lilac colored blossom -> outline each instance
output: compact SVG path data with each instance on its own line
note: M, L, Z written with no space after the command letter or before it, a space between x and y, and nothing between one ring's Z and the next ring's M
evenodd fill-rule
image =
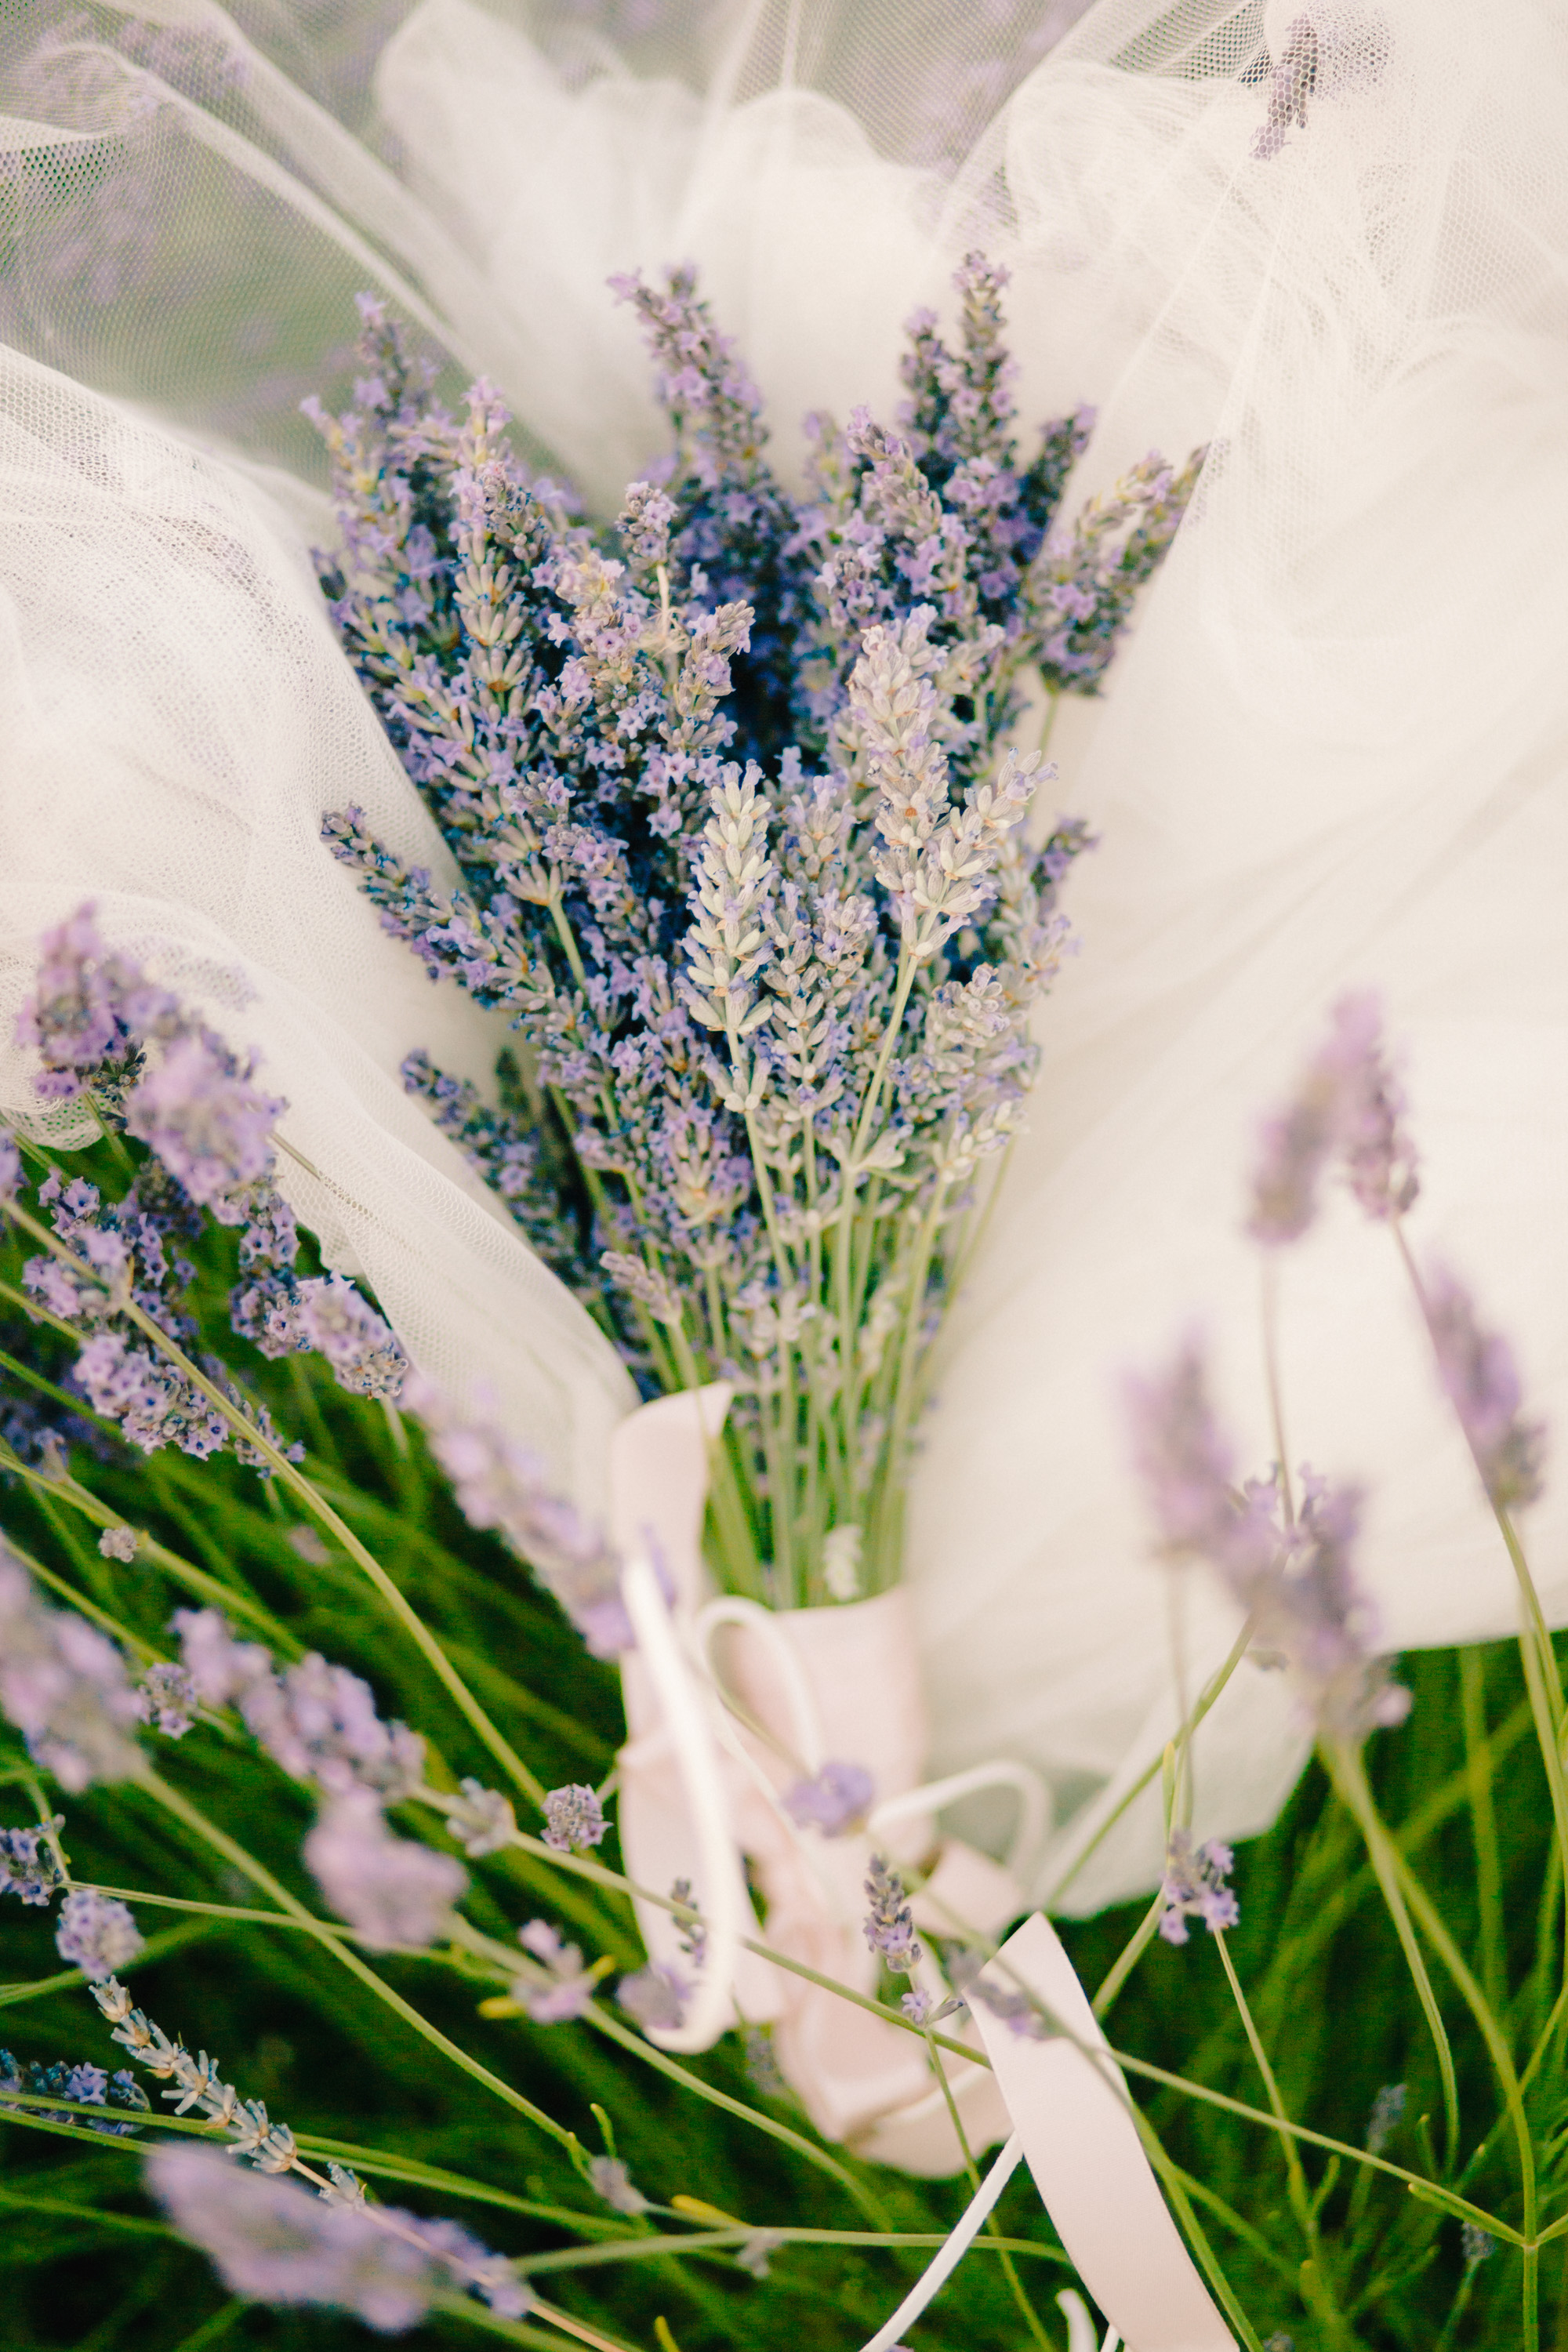
M128 1563L136 1557L141 1540L137 1530L128 1526L105 1527L100 1535L98 1549L103 1557L123 1563Z
M258 2170L275 2174L289 2170L299 2159L295 2138L287 2125L272 2123L262 2102L242 2100L235 2087L222 2080L216 2062L205 2051L195 2055L133 2005L124 1987L113 1977L90 1983L93 1997L111 2028L111 2039L128 2051L135 2062L166 2085L161 2095L181 2117L193 2112L224 2128L231 2154L247 2160Z
M0 1127L0 1209L4 1209L15 1201L23 1185L23 1172L20 1154L16 1140L8 1129Z
M139 1719L169 1738L181 1739L193 1727L198 1702L195 1681L187 1669L177 1663L156 1663L147 1670L136 1692Z
M597 1793L586 1784L568 1784L547 1792L542 1804L546 1822L542 1843L560 1852L585 1851L597 1846L606 1834L607 1824Z
M1280 1523L1280 1491L1275 1479L1234 1486L1234 1452L1213 1412L1201 1348L1189 1338L1164 1375L1128 1382L1127 1398L1136 1465L1164 1551L1173 1558L1204 1558L1252 1622L1257 1654L1288 1668L1310 1718L1324 1736L1354 1740L1405 1719L1409 1694L1389 1682L1375 1655L1376 1619L1354 1570L1352 1554L1359 1525L1360 1496L1353 1488L1334 1490L1303 1465L1303 1507L1290 1528Z
M379 1801L396 1802L416 1791L423 1780L425 1742L400 1721L389 1724L379 1718L369 1685L343 1667L330 1664L317 1653L289 1665L280 1675L268 1672L253 1674L236 1689L237 1703L248 1729L286 1772L333 1797L366 1790ZM186 1663L200 1692L199 1672L187 1654Z
M0 1710L24 1734L30 1755L68 1791L78 1792L95 1782L125 1779L139 1771L142 1761L132 1733L138 1712L122 1658L112 1643L78 1615L48 1610L38 1600L26 1570L0 1544Z
M354 1393L396 1399L403 1388L408 1360L387 1323L360 1296L354 1286L339 1274L299 1283L295 1317L299 1333L330 1362L341 1386Z
M619 1592L619 1560L606 1538L551 1486L538 1459L489 1420L463 1417L429 1382L416 1377L405 1387L404 1403L423 1421L436 1458L452 1482L459 1506L471 1526L498 1529L532 1568L577 1625L595 1655L611 1656L632 1644L631 1630Z
M1545 1424L1523 1416L1521 1386L1512 1350L1506 1339L1481 1325L1469 1292L1448 1268L1437 1264L1428 1268L1422 1286L1423 1304L1442 1383L1462 1426L1489 1499L1500 1511L1525 1507L1540 1498L1546 1437Z
M627 2167L621 2159L605 2154L589 2158L589 2176L592 2186L602 2200L616 2210L631 2217L639 2216L647 2210L648 2200L632 2182Z
M1159 1933L1168 1942L1178 1946L1188 1941L1188 1919L1200 1917L1211 1934L1237 1925L1240 1910L1236 1896L1225 1883L1235 1864L1231 1847L1213 1839L1196 1845L1189 1831L1176 1827L1170 1832L1164 1874L1160 1890L1165 1907L1159 1923Z
M379 2333L403 2333L423 2318L437 2293L453 2284L474 2285L504 2317L521 2317L534 2300L525 2284L455 2224L425 2221L396 2208L324 2200L293 2181L236 2171L212 2150L178 2142L153 2150L148 2160L149 2185L180 2234L205 2252L231 2292L253 2300L288 2306L321 2306L349 2311Z
M903 2014L914 2023L922 2027L930 2021L935 2003L932 1995L923 1988L916 1988L901 1995L900 2005Z
M915 1936L912 1916L902 1881L880 1855L871 1856L865 1890L871 1905L862 1927L868 1947L897 1972L910 1973L923 1956Z
M34 1082L38 1094L49 1098L70 1097L80 1091L85 1076L100 1076L109 1066L125 1066L135 1051L135 1040L124 1019L124 1002L141 979L132 967L106 948L97 930L95 905L88 901L61 925L43 934L37 988L21 1011L16 1024L16 1042L38 1052L45 1066Z
M427 1947L445 1932L449 1914L468 1885L468 1876L455 1858L391 1834L375 1795L361 1788L333 1798L305 1842L304 1857L331 1909L350 1925L360 1940L374 1949Z
M142 1949L144 1941L126 1904L91 1890L74 1890L64 1898L55 1939L61 1958L96 1982L111 1978Z
M149 2101L128 2070L119 2070L110 2077L104 2069L87 2062L71 2065L60 2060L46 2065L34 2061L21 2067L9 2051L0 2050L0 2094L6 2090L22 2092L34 2098L58 2097L79 2106L110 2107L145 2115ZM67 2106L59 2109L33 2108L28 2112L37 2118L110 2137L132 2137L142 2128L136 2121L89 2120ZM17 2103L0 2095L0 2109L14 2107Z
M582 1949L564 1941L557 1930L546 1921L534 1919L518 1930L518 1941L547 1973L544 1980L522 1977L513 1981L512 1993L535 2023L550 2024L578 2020L584 2014L596 1989L598 1975L584 1969Z
M0 1894L15 1894L24 1905L46 1907L64 1880L51 1843L51 1835L64 1827L64 1814L55 1814L48 1821L24 1827L0 1829Z
M799 1828L816 1827L826 1837L839 1837L861 1826L871 1805L875 1784L872 1777L861 1765L829 1759L812 1778L797 1780L782 1800L785 1811Z
M112 1329L101 1329L87 1341L77 1357L75 1379L95 1411L118 1423L128 1441L149 1454L171 1443L201 1460L223 1450L230 1432L224 1415L165 1359Z
M689 1987L676 1969L667 1965L656 1965L622 1977L616 1988L616 2003L646 2031L672 2030L679 2028L684 2019L684 2004L689 1993Z
M222 1223L246 1223L249 1218L246 1192L271 1171L271 1130L286 1104L263 1094L251 1084L255 1060L241 1065L210 1031L196 1029L171 1043L155 1066L143 1076L127 1100L125 1116L128 1131L149 1144L194 1201L207 1206Z
M182 1660L200 1702L216 1709L233 1703L251 1684L271 1673L270 1654L259 1644L237 1641L222 1614L213 1609L179 1610L172 1621L181 1644Z
M1247 1231L1267 1246L1279 1247L1301 1236L1317 1216L1321 1181L1331 1162L1339 1161L1352 1194L1368 1215L1381 1222L1400 1216L1413 1205L1419 1191L1414 1146L1404 1125L1405 1101L1383 1046L1381 1009L1374 995L1348 995L1334 1005L1329 1035L1308 1063L1289 1102L1263 1124Z
M1319 61L1319 40L1311 17L1304 13L1295 17L1286 29L1284 46L1268 85L1265 120L1255 132L1249 152L1254 161L1268 161L1279 152L1292 126L1307 128L1307 101L1315 85Z
M461 1781L459 1797L451 1802L447 1814L448 1828L462 1843L466 1854L475 1859L504 1849L517 1835L516 1819L510 1801L499 1792L486 1788L474 1778L467 1777Z

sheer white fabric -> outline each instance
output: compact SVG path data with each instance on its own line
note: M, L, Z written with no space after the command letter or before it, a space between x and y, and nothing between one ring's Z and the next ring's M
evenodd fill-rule
M1192 0L952 9L900 0L482 9L470 1L218 8L164 0L139 11L25 7L7 37L0 93L10 372L6 481L34 535L6 532L13 761L5 912L11 943L90 887L124 936L173 935L188 960L246 967L273 1080L300 1104L300 1149L366 1212L351 1244L430 1369L487 1371L525 1428L592 1486L605 1424L625 1395L589 1328L480 1206L389 1075L417 1043L477 1069L493 1045L488 1026L406 973L312 837L320 806L358 795L395 839L437 849L328 643L275 502L36 369L39 360L308 482L320 471L298 396L344 388L354 287L379 284L453 365L496 374L533 441L604 508L658 444L640 353L606 271L692 257L768 393L786 473L806 405L894 404L899 321L975 242L1007 262L1026 420L1090 398L1101 419L1070 498L1148 448L1216 444L1195 510L1098 709L1067 710L1054 738L1062 803L1093 819L1103 844L1073 887L1085 947L1042 1016L1046 1072L951 1344L916 1485L909 1559L936 1726L935 1769L1008 1747L1092 1807L1148 1761L1235 1630L1214 1598L1151 1567L1120 1433L1114 1382L1198 1312L1212 1328L1228 1407L1260 1465L1273 1452L1260 1400L1256 1267L1237 1230L1251 1125L1343 986L1380 985L1402 1036L1426 1174L1415 1238L1448 1250L1519 1344L1533 1403L1568 1429L1564 834L1568 289L1568 10L1562 0L1307 0L1316 68L1281 81L1299 8ZM1372 1486L1363 1567L1393 1646L1508 1631L1515 1610L1508 1568L1436 1396L1388 1243L1338 1207L1285 1268L1282 1343L1291 1450ZM1271 1817L1305 1750L1279 1680L1245 1666L1199 1738L1198 1828L1242 1833ZM1160 1867L1153 1801L1131 1811L1064 1897L1085 1908L1149 1884ZM1557 1479L1529 1530L1552 1615L1568 1619L1568 1481Z

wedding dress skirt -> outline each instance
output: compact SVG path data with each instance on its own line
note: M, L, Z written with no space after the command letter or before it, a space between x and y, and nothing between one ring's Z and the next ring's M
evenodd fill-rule
M608 271L690 258L767 393L787 476L807 405L895 407L900 321L974 244L1005 263L1026 423L1090 399L1100 415L1068 509L1150 447L1212 446L1195 505L1100 703L1067 705L1053 733L1060 801L1101 837L1071 885L1083 950L1041 1013L1042 1077L945 1351L910 1501L908 1574L940 1771L1002 1751L1040 1769L1063 1823L1035 1886L1081 1910L1151 1886L1163 1859L1152 1793L1062 1880L1236 1634L1219 1598L1152 1563L1120 1423L1116 1384L1199 1318L1211 1334L1225 1404L1259 1470L1275 1451L1262 1400L1258 1263L1239 1231L1253 1128L1347 986L1377 986L1402 1044L1424 1178L1411 1239L1451 1256L1519 1347L1531 1407L1568 1429L1568 8L1563 0L1329 0L1283 7L1187 0L928 12L910 5L483 10L469 0L327 12L142 0L137 11L25 7L0 59L6 355L0 379L0 928L13 1005L39 927L93 894L113 937L153 946L290 1099L283 1180L339 1263L363 1267L417 1361L450 1388L481 1376L580 1496L602 1498L606 1440L631 1391L607 1350L396 1084L411 1046L479 1077L498 1041L483 1016L423 981L316 841L321 810L356 798L395 845L442 873L446 858L331 642L301 549L326 530L300 395L345 392L353 289L379 287L449 366L495 374L535 446L604 512L659 444L635 334L601 284ZM1279 1327L1290 1453L1370 1487L1362 1569L1390 1649L1506 1633L1515 1622L1512 1576L1442 1405L1390 1241L1339 1202L1284 1265ZM1280 1678L1243 1664L1196 1740L1198 1833L1261 1829L1289 1790L1309 1743ZM1553 1475L1526 1532L1550 1617L1568 1622L1568 1477ZM16 1055L0 1083L8 1115L33 1115Z

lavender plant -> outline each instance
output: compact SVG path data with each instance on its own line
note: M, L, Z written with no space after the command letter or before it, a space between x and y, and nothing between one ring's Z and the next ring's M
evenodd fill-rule
M650 1393L725 1378L737 1397L713 1493L713 1560L731 1589L782 1605L857 1598L898 1575L903 1486L930 1355L988 1178L1019 1124L1038 1057L1028 1022L1068 944L1058 890L1089 835L1076 820L1027 835L1043 761L1026 741L1026 677L1058 696L1098 691L1141 587L1167 551L1197 477L1152 457L1068 523L1061 499L1093 422L1087 409L1047 425L1031 458L1020 454L999 271L973 254L957 274L962 333L950 350L929 312L911 320L900 428L815 417L806 494L789 496L769 466L759 395L686 272L615 283L643 322L674 445L604 533L574 520L563 492L519 466L495 393L477 384L459 420L436 407L382 308L367 300L355 406L317 421L330 446L342 547L322 575L343 644L458 865L450 896L378 842L353 807L328 816L325 838L430 972L510 1013L520 1037L493 1105L415 1053L404 1076L618 1345Z

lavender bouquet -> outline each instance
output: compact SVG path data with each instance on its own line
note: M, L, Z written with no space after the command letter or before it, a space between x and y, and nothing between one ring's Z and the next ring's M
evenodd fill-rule
M1094 421L1086 409L1047 424L1032 457L1019 453L998 271L974 254L958 273L962 338L950 352L929 312L910 320L900 429L814 416L807 491L793 499L769 467L758 394L684 271L661 290L617 280L645 328L674 443L605 534L574 520L567 495L518 463L497 396L479 384L458 421L434 405L381 308L367 301L354 408L318 421L330 445L342 549L323 574L342 640L457 860L462 887L448 898L373 839L353 807L329 816L325 837L431 974L507 1013L519 1038L490 1103L415 1053L404 1076L624 1354L648 1396L725 1380L734 1400L713 1467L708 1557L721 1588L779 1609L855 1601L898 1580L906 1475L938 1331L1039 1060L1028 1022L1067 945L1059 887L1089 836L1077 820L1028 828L1056 699L1099 690L1141 588L1166 553L1195 483L1201 452L1179 474L1154 457L1068 521L1062 492Z

